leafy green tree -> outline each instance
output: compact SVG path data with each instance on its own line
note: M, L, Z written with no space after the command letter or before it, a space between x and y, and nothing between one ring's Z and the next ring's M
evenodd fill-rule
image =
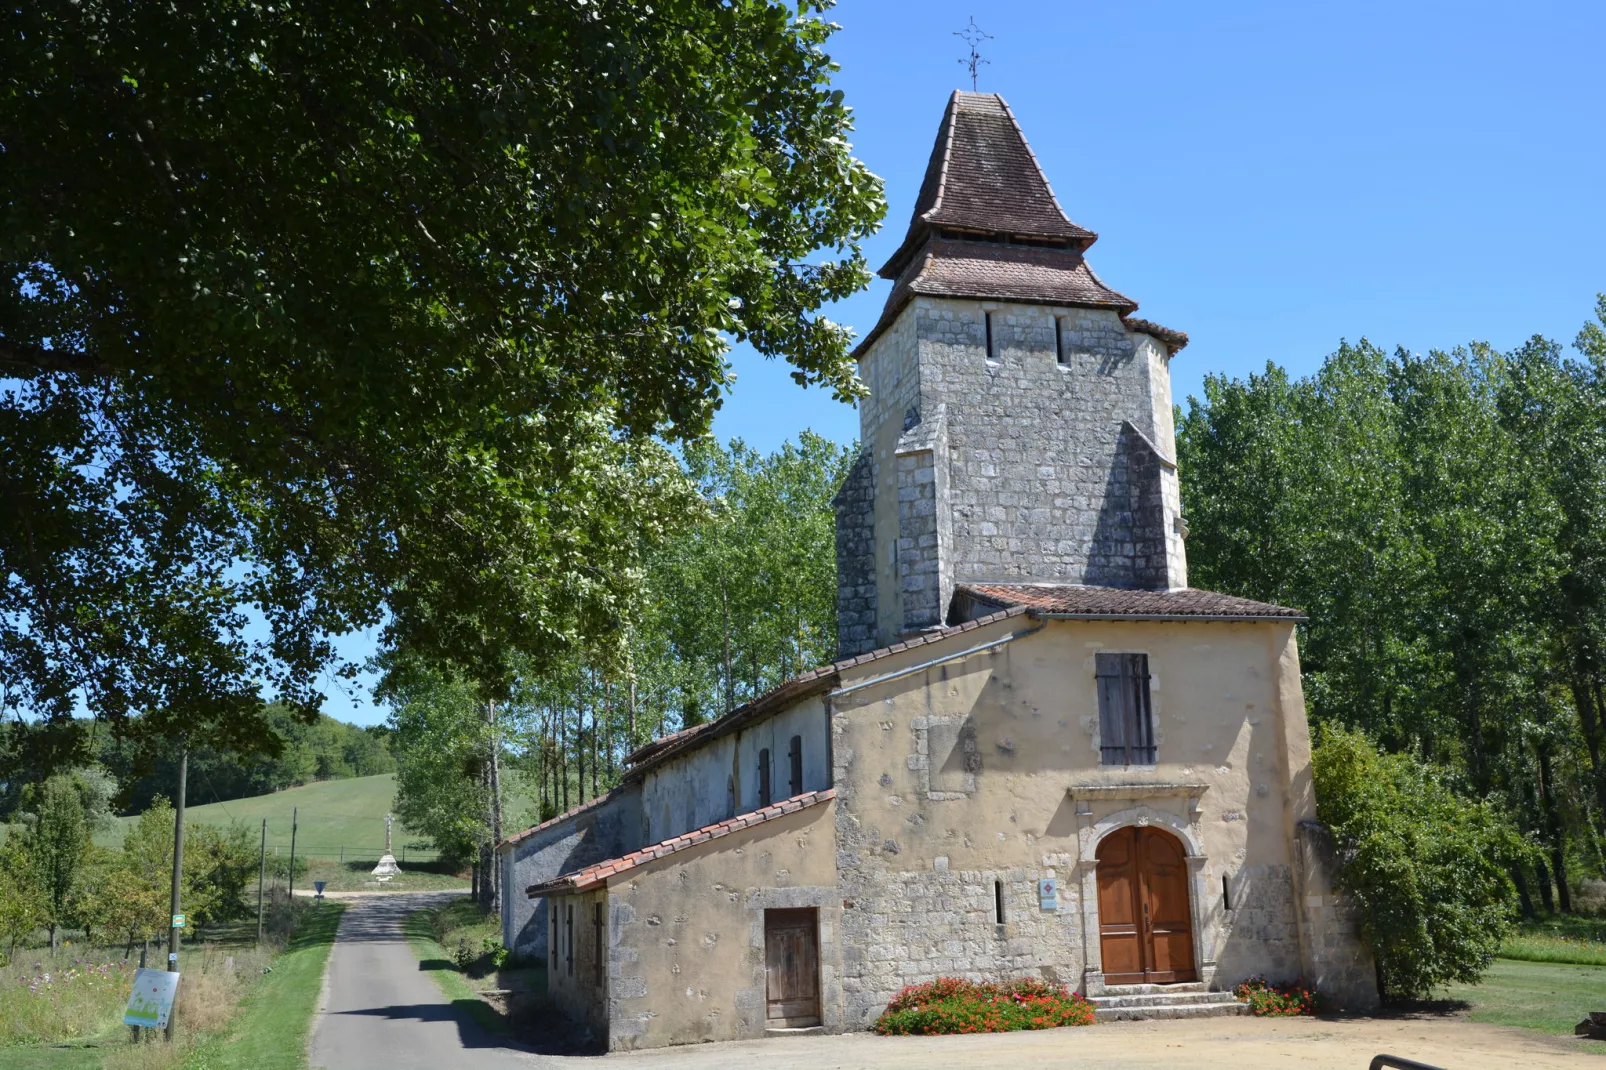
M73 896L89 846L89 830L80 793L71 777L59 774L46 780L38 791L32 820L23 833L25 863L41 893L45 925L48 930L52 949L56 948L59 929L70 921Z
M1458 797L1425 766L1407 756L1383 754L1362 732L1330 726L1320 733L1313 760L1320 818L1333 830L1345 857L1339 876L1340 885L1358 901L1362 912L1361 929L1377 960L1380 989L1390 998L1425 996L1431 988L1450 982L1476 983L1511 930L1516 914L1516 893L1509 871L1529 850L1516 830L1492 805Z
M46 914L45 895L36 878L26 839L13 830L0 844L0 937L8 944L7 959L15 957L16 943L44 924Z
M335 634L383 622L389 645L500 684L511 653L551 660L612 625L632 592L634 546L683 516L685 484L660 438L690 441L705 432L727 382L729 338L790 361L796 380L857 397L848 331L819 313L869 280L858 245L884 212L880 184L850 153L851 111L832 87L825 2L492 0L467 7L403 0L360 11L299 5L121 5L98 0L48 0L18 8L0 47L0 119L8 162L0 176L0 372L17 380L0 398L0 644L8 704L67 726L79 701L121 731L202 740L225 751L278 747L263 718L264 688L310 719Z
M161 936L169 922L174 834L174 810L165 798L159 797L143 812L125 836L120 860L110 868L106 884L123 903L113 908L107 931L127 932L131 943L138 937ZM182 910L197 926L241 916L246 908L244 892L257 873L258 854L249 829L239 823L223 828L202 824L186 824L181 892Z
M458 680L421 673L392 692L393 709L390 720L398 766L395 812L406 826L429 838L447 861L459 864L470 859L489 836L487 784L481 773L486 754L486 727L477 688Z

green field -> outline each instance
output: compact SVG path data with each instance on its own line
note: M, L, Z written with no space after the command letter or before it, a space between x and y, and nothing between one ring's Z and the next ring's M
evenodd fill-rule
M1556 1036L1572 1037L1574 1026L1591 1012L1606 1007L1606 967L1496 959L1478 985L1450 985L1444 992L1450 999L1468 1003L1468 1016L1474 1021L1525 1028ZM1582 1050L1606 1054L1606 1042L1568 1041Z
M385 837L384 817L394 803L395 777L391 773L376 776L325 781L265 795L188 808L185 821L226 826L233 821L243 822L255 835L266 817L269 855L289 855L292 810L297 810L296 855L313 859L352 859L376 861L383 852ZM435 851L398 822L392 832L397 859L401 859L405 847L409 854L433 860ZM118 845L135 818L118 818L114 829L96 839L108 846Z

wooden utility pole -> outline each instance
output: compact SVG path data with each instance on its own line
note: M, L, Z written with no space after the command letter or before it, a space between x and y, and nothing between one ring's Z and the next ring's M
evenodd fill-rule
M292 828L292 835L290 849L288 877L288 893L293 904L293 892L295 849L297 824L298 808L293 807Z
M266 820L265 817L262 821L261 834L261 844L259 858L258 920L257 946L260 950L262 944L264 929L263 916L265 873Z
M170 901L170 917L168 960L168 972L179 972L181 881L182 872L184 823L186 803L187 769L187 742L180 742L180 759L175 816L175 832ZM176 1000L169 1012L165 1033L167 1040L172 1041L176 1015Z

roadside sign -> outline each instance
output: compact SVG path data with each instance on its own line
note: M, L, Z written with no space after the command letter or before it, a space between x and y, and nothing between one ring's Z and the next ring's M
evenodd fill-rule
M180 913L172 915L171 928L184 928L186 923L186 918L185 914Z
M315 893L317 898L322 898L324 890L326 886L327 881L314 881Z
M127 1025L155 1028L165 1028L176 996L176 991L180 977L180 973L140 967L136 969L133 987L128 1000L123 1021Z

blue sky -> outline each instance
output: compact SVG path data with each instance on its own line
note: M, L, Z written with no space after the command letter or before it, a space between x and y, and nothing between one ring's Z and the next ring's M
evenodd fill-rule
M1538 332L1569 343L1606 287L1606 60L1606 3L1258 3L1254 4L1033 2L955 3L944 0L844 0L831 16L843 26L829 50L843 68L836 81L856 111L855 152L887 183L887 225L865 248L877 268L902 238L947 95L968 84L958 37L972 15L987 33L980 86L1007 99L1071 219L1101 235L1088 257L1106 283L1141 302L1141 315L1191 335L1172 367L1176 399L1200 393L1207 372L1244 376L1274 361L1297 374L1312 372L1344 337L1421 351L1483 340L1505 349ZM738 379L716 421L716 434L769 450L806 428L845 442L857 436L857 414L820 391L796 388L783 366L739 349L732 355ZM863 334L874 324L890 284L878 279L869 290L829 313ZM330 714L371 724L384 716L359 694L356 708L331 693ZM344 648L360 658L370 644L354 638Z

